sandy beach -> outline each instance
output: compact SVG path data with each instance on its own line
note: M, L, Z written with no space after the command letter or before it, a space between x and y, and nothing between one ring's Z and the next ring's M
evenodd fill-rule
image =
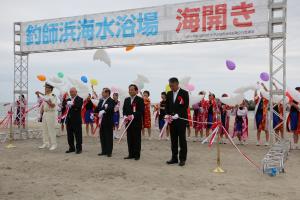
M230 200L253 199L272 200L276 199L285 200L300 200L300 173L299 169L300 161L300 150L291 151L285 166L286 173L273 177L264 175L246 162L230 144L221 145L221 159L222 167L227 173L219 174L211 172L216 166L216 147L211 148L198 142L188 141L188 158L186 167L168 166L164 162L170 158L170 141L161 141L157 140L158 131L153 130L155 137L151 140L143 139L141 161L127 160L122 159L127 155L127 145L125 140L120 144L114 143L113 158L96 156L100 148L99 139L94 137L84 137L83 153L79 155L64 153L67 148L66 135L58 137L59 148L55 151L41 150L37 148L41 143L41 139L31 139L14 141L16 148L7 150L2 143L0 153L0 199L10 199L37 200L41 199L86 200L100 199L107 200L147 199L156 200L203 199ZM248 145L239 147L259 165L261 160L270 147L255 146L255 132L251 129Z

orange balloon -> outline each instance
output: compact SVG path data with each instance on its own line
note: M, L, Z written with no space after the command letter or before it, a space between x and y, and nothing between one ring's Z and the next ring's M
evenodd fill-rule
M132 45L133 46L128 46L126 47L126 51L130 51L136 47Z
M37 78L39 81L46 81L46 77L43 75L38 75Z

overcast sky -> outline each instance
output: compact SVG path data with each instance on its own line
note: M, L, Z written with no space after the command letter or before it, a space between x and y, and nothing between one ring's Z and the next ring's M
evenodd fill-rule
M140 47L126 53L123 49L107 49L112 61L112 67L108 68L105 64L92 61L94 50L56 53L34 54L30 55L29 74L29 101L35 101L34 91L42 89L42 85L36 78L36 74L44 74L48 77L53 76L61 70L66 75L78 78L82 75L98 79L100 83L98 90L105 86L125 87L135 79L137 74L147 75L151 82L145 88L151 90L153 102L159 100L160 92L164 89L169 77L174 76L180 77L187 76L192 76L191 82L195 85L197 90L210 90L219 95L224 92L230 93L236 88L242 85L252 84L259 80L259 74L264 71L268 71L269 54L268 53L269 43L267 39L259 39L251 40L205 43L163 46ZM20 21L29 21L43 19L63 17L97 13L127 9L153 6L174 3L184 2L187 0L112 0L108 1L100 0L53 0L49 1L37 0L1 0L0 13L0 86L0 102L11 101L13 96L13 22ZM299 66L300 58L300 0L288 0L287 69L287 78L288 86L293 87L300 85L300 70ZM239 67L234 71L228 71L224 64L226 59L234 60Z

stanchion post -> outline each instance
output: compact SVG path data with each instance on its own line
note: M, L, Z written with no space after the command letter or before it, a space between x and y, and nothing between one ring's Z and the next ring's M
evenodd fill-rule
M12 132L13 126L12 128L13 124L13 113L12 115L13 111L11 106L10 113L10 119L9 117L10 122L9 135L9 144L5 147L9 149L12 148L16 148L15 144L14 146L12 142L13 140L13 130Z
M220 125L216 128L218 129L217 132L218 137L217 142L217 168L216 168L212 171L215 173L222 173L226 172L221 168L221 154L220 143L221 139L219 131L220 131L220 126L222 125Z

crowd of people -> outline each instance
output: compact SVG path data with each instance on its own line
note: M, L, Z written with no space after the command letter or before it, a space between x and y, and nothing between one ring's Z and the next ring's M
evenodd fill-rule
M189 105L189 92L179 87L179 82L177 78L170 78L169 83L171 91L161 93L161 100L159 104L152 105L150 99L150 93L147 89L141 93L137 85L133 84L129 85L128 89L129 97L126 98L121 106L118 93L111 94L110 88L103 88L102 93L100 98L94 91L85 100L78 96L76 88L72 87L68 93L64 94L58 104L56 96L52 93L54 86L48 83L45 86L45 93L36 92L37 96L41 99L41 117L43 125L43 143L40 147L41 149L46 148L53 150L57 148L56 133L54 128L57 108L59 106L60 114L58 119L61 124L62 132L66 126L69 147L66 153L76 152L79 155L82 151L82 124L85 124L86 134L90 135L99 130L101 148L101 152L97 155L111 157L113 150L113 139L118 139L120 135L116 133L124 124L127 132L128 156L124 159L132 159L139 160L141 155L141 138L144 137L152 138L151 128L152 123L151 119L155 120L154 124L158 127L160 131L166 131L163 137L167 140L171 139L172 158L166 164L173 164L177 163L184 167L187 155L187 137L191 138L191 129L194 129L193 141L206 143L206 139L216 127L215 124L219 123L222 128L218 129L221 138L220 142L225 144L228 137L237 137L240 145L245 145L249 135L248 114L248 106L246 100L235 106L230 106L223 103L212 93L207 94L203 91L199 92L200 101L193 105ZM270 138L268 127L268 110L269 103L267 98L265 98L261 92L255 91L254 100L256 105L255 112L255 123L257 130L257 146L262 145L261 132L265 132L265 141L264 145L268 146ZM289 104L288 130L292 132L294 137L294 144L297 145L300 132L300 111L299 104L295 101L290 101ZM283 121L281 116L284 112L282 103L274 104L273 127L276 133L276 140L284 139L283 130ZM231 117L234 121L232 131L229 130ZM263 82L261 85L266 92L268 91ZM226 93L221 97L229 97ZM168 123L165 130L165 123ZM295 89L300 92L300 88Z

